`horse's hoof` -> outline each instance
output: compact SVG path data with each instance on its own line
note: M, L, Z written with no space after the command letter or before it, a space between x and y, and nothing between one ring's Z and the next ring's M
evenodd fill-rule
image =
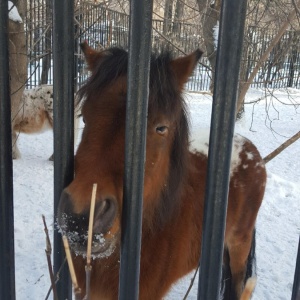
M49 161L54 161L54 157L53 154L49 157Z

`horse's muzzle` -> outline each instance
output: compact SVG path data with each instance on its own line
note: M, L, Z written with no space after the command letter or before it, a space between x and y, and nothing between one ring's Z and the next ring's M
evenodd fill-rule
M87 247L88 234L89 214L90 205L79 213L74 211L74 203L70 194L65 189L62 193L58 209L58 215L57 219L59 228L63 234L67 236L71 248L78 254L85 254ZM93 228L92 251L93 254L99 254L104 252L111 247L111 237L109 243L106 239L105 236L109 231L112 226L116 216L117 209L116 200L110 196L108 197L101 197L101 200L97 200L95 207Z

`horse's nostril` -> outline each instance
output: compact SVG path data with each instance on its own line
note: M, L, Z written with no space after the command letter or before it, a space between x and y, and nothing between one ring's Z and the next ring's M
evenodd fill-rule
M88 226L89 211L87 208L79 213L74 213L74 205L73 200L71 196L67 191L63 191L61 195L57 216L58 224L63 233L69 235L70 237L70 233L77 235L76 240L79 240L79 237L84 237L86 234Z
M94 233L100 233L104 234L107 233L112 226L116 215L116 202L112 197L108 198L108 197L104 200L103 200L96 204L95 211L94 220L94 224L93 229Z

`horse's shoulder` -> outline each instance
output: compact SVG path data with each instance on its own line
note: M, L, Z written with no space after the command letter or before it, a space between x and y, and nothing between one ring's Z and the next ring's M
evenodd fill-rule
M254 144L250 140L243 136L239 134L235 134L233 137L231 160L230 175L232 176L238 169L242 167L246 168L248 163L258 165L264 167L263 161L258 150ZM190 144L190 151L197 156L199 160L207 160L209 147L209 129L201 129L196 131L191 135Z

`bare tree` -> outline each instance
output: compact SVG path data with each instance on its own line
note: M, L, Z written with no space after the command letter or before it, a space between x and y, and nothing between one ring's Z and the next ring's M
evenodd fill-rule
M277 33L270 43L266 50L265 51L259 59L249 77L247 80L247 82L243 83L239 95L237 107L237 112L240 109L244 101L245 96L249 88L263 63L267 60L271 52L278 43L283 35L286 31L289 26L291 26L292 22L295 18L297 12L295 7L287 16L285 21L281 25ZM298 6L300 3L300 1L298 1L297 4Z
M164 15L164 19L163 34L166 36L170 35L170 34L172 30L172 26L173 8L173 0L166 0L165 3Z
M17 132L14 131L14 122L16 118L17 114L21 114L21 101L23 92L25 88L25 84L27 80L27 60L26 43L25 36L24 25L23 21L9 20L9 67L10 77L11 99L11 108L12 130L12 146L13 151L12 155L14 159L19 156L19 152L16 144L17 138ZM26 1L15 1L14 5L18 8L19 14L23 17L25 16L26 8Z

